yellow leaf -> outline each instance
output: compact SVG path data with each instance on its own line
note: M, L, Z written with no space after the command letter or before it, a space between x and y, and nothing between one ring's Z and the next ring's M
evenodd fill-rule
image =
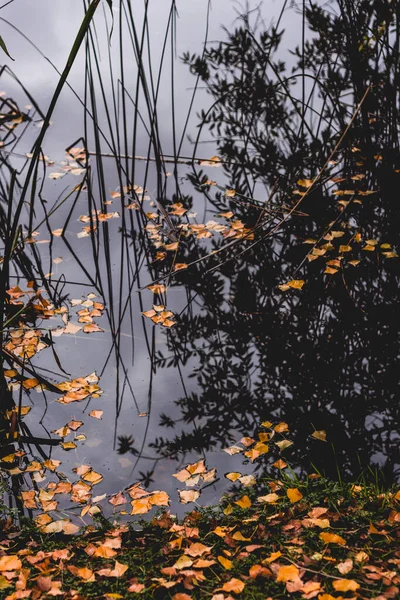
M251 541L252 538L247 538L243 536L243 535L239 530L232 535L232 538L238 541Z
M150 503L154 506L168 506L169 504L169 497L167 493L163 491L157 491L153 492L149 499Z
M336 591L344 592L351 591L355 591L360 587L358 583L356 581L352 580L341 579L333 582L333 586Z
M321 532L319 536L321 540L325 542L326 544L333 543L345 546L346 545L346 541L340 536L336 534L325 532Z
M309 179L299 179L298 181L297 179L297 184L302 187L308 188L312 186L313 184L313 180Z
M247 495L244 495L243 497L236 501L235 500L235 504L244 509L247 508L249 508L252 504L251 500L250 499Z
M339 251L340 253L344 253L352 251L352 247L349 245L340 245L339 247Z
M65 443L61 443L61 446L64 448L62 449L69 451L67 450L75 449L77 447L75 443L73 442L63 442Z
M303 280L292 280L284 284L278 286L281 291L286 291L290 288L297 289L301 290L305 283L305 281Z
M314 438L321 441L326 442L326 431L322 430L318 430L320 431L314 431L312 435Z
M152 507L149 496L144 498L141 498L134 500L131 501L132 508L131 515L138 514L145 514L151 510Z
M282 451L291 446L294 443L288 440L283 440L279 442L275 442L275 445Z
M93 470L90 470L87 474L83 475L82 478L83 479L93 485L95 485L99 483L103 480L103 476L99 473Z
M275 432L280 433L288 432L289 430L288 424L285 422L281 422L274 427Z
M232 569L233 565L233 562L223 556L219 555L218 558L218 560L223 567L227 570L228 570Z
M288 497L291 503L295 503L301 500L303 497L302 493L296 488L288 488L286 491Z
M237 480L241 477L241 473L237 472L230 472L225 475L226 478L233 482L234 482Z
M264 560L263 562L271 563L273 562L282 556L282 553L279 551L276 552L272 553L271 552L270 556L265 559Z
M183 555L174 563L173 567L179 570L183 569L188 568L193 565L193 561L191 559L184 555Z

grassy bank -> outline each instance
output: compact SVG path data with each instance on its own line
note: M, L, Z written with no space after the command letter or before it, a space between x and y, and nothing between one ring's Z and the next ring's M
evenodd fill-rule
M223 497L218 507L192 509L180 522L167 511L161 513L150 522L120 520L112 522L100 515L77 535L45 534L30 522L25 522L18 531L8 519L3 520L0 565L2 575L0 581L1 597L10 599L61 596L68 598L171 598L178 600L209 598L219 600L237 597L262 600L288 597L324 600L335 598L399 598L400 550L399 545L400 491L381 491L375 485L336 483L316 476L300 481L283 475L281 480L263 480L252 487L242 486L232 495Z

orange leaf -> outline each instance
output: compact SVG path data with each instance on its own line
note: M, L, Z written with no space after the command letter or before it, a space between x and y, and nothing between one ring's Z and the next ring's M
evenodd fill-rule
M288 581L294 581L298 579L299 579L299 569L294 565L290 565L286 566L281 566L279 569L277 576L277 581L287 582Z
M92 582L95 581L95 576L92 570L88 568L84 567L83 568L79 568L74 565L68 565L68 569L74 576L79 577L84 580L88 582Z
M321 532L319 536L321 540L328 544L330 543L334 543L345 546L346 545L346 541L340 536L336 534L325 532Z
M223 567L227 570L228 570L232 569L233 565L233 562L221 555L219 555L218 558L218 560ZM225 591L227 591L226 589Z
M302 493L296 488L288 488L286 492L289 499L291 503L295 503L302 499L303 497Z
M89 416L97 419L101 420L103 412L102 410L92 410L89 414Z
M245 586L244 582L238 579L234 578L232 578L232 579L224 584L221 589L226 592L233 592L237 594L241 593L243 590Z
M203 555L204 554L208 554L211 552L212 548L198 542L194 543L192 543L187 549L186 547L185 554L186 554L193 557L198 557Z
M251 500L250 499L247 495L244 495L243 497L236 501L235 500L235 504L244 509L247 508L249 508L252 504Z
M336 591L344 592L351 591L355 591L360 587L358 583L356 581L352 580L342 579L340 579L333 582L333 586Z
M0 558L0 571L14 571L19 569L23 566L18 556L14 555L6 555L1 557Z

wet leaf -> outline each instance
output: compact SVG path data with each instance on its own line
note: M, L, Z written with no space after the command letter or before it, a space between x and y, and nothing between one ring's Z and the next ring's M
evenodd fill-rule
M318 440L325 442L326 442L326 431L322 430L318 430L320 431L314 431L311 436Z
M89 414L90 417L95 418L100 420L102 419L103 411L101 410L92 410Z
M306 282L303 280L292 280L284 284L278 286L281 291L286 291L291 288L301 290Z
M180 502L184 504L186 504L190 502L194 502L199 498L200 494L200 492L195 490L185 490L183 491L179 490L178 493L180 498Z

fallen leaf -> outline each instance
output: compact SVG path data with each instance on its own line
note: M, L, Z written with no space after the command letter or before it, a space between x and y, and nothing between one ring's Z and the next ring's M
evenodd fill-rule
M241 593L245 587L245 583L239 579L233 578L227 582L222 586L221 590L227 592L233 592L237 594Z
M345 546L346 545L346 541L340 536L336 534L325 532L321 532L319 536L321 540L328 544L333 543Z
M280 566L277 575L277 581L285 582L290 581L294 581L298 579L300 574L299 569L294 565Z
M190 502L194 502L199 498L200 494L200 492L195 490L183 490L185 491L178 490L178 493L180 498L180 502L184 504L186 504Z
M20 569L22 566L21 560L19 559L17 555L3 555L5 556L0 557L0 571L14 571Z
M103 411L101 410L92 410L89 414L89 416L100 420L102 419Z
M220 554L217 558L220 563L224 568L224 569L229 570L233 568L233 562L221 555Z
M356 591L360 586L356 581L352 580L342 579L340 579L333 582L333 586L336 591L344 592L351 591Z
M302 493L296 488L288 488L286 491L288 497L291 503L295 503L301 500L303 497Z

